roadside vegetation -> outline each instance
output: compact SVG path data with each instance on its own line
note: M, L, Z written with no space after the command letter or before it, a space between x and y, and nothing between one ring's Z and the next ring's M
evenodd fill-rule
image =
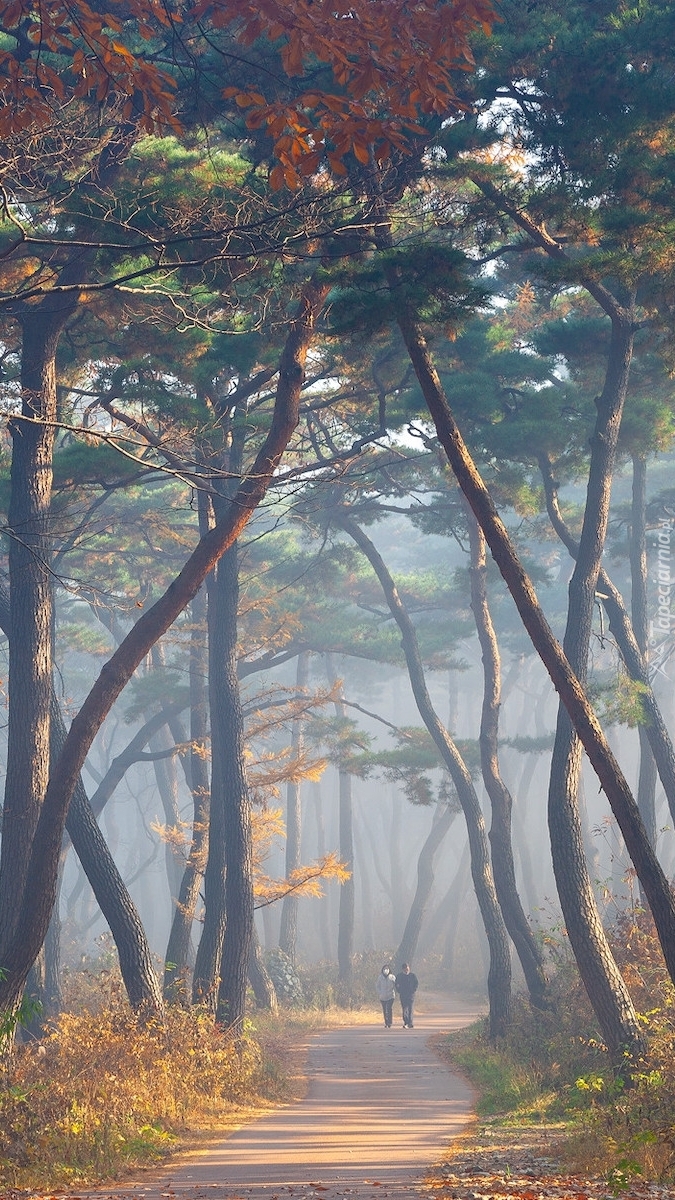
M570 1173L604 1177L612 1194L619 1194L636 1181L670 1184L675 1180L675 991L663 964L651 918L638 906L619 915L612 931L612 948L630 988L644 1033L646 1055L629 1074L616 1068L598 1032L597 1023L565 940L548 939L552 966L549 1011L535 1013L524 995L516 996L509 1035L497 1043L489 1040L482 1022L450 1035L444 1045L444 1054L467 1075L477 1091L477 1115L492 1128L538 1130L540 1142Z
M116 967L96 964L87 970L66 973L67 1010L47 1026L44 1037L19 1043L0 1062L0 1191L48 1191L124 1178L129 1172L158 1164L170 1154L200 1143L251 1118L275 1104L298 1098L303 1093L303 1048L310 1033L319 1028L374 1018L372 1005L346 1009L335 1006L329 969L316 967L303 980L304 1004L284 1003L277 1013L259 1012L246 1022L240 1038L216 1025L208 1008L171 1006L162 1025L153 1020L142 1024L129 1005ZM370 964L363 963L364 996Z

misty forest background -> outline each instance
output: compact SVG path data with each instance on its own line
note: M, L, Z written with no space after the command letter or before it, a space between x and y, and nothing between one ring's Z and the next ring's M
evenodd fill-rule
M675 16L669 3L563 2L466 5L468 26L455 31L452 6L417 5L393 35L366 5L353 7L367 34L328 55L345 32L330 4L307 5L285 26L202 4L174 21L143 13L141 0L103 30L94 7L76 28L67 13L37 55L36 15L9 4L0 36L4 88L0 257L0 512L0 652L6 716L0 735L5 794L0 865L0 1008L3 1036L40 1036L63 1008L79 1009L87 975L120 980L134 1014L191 1006L240 1032L247 1014L287 1005L371 1004L381 962L409 959L424 985L486 999L491 1038L509 1033L513 991L527 990L535 1014L554 1012L551 979L575 958L611 1068L627 1078L649 1048L643 1013L671 1002L675 962L675 786L672 600L675 406L673 401ZM651 938L650 972L631 974L631 929ZM459 41L433 51L441 17Z

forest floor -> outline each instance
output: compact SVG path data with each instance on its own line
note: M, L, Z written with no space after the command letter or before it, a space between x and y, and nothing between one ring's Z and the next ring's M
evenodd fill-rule
M534 1200L606 1200L617 1195L629 1200L658 1200L675 1195L671 1189L620 1174L601 1177L567 1166L566 1129L563 1125L518 1123L516 1119L476 1119L472 1088L439 1051L445 1034L469 1024L479 1015L475 1009L450 997L420 996L414 1030L384 1028L378 1018L367 1021L361 1013L355 1022L311 1036L293 1101L244 1122L236 1130L219 1132L189 1152L177 1154L165 1167L138 1171L132 1178L97 1190L78 1188L77 1197L99 1200L290 1200ZM28 1200L25 1193L0 1193L0 1200Z
M625 1178L619 1169L614 1179L570 1168L566 1163L565 1126L553 1124L505 1124L501 1117L486 1121L474 1122L451 1144L443 1161L436 1164L427 1177L425 1190L436 1200L607 1200L616 1197L626 1200L659 1200L675 1196L672 1188L634 1178Z

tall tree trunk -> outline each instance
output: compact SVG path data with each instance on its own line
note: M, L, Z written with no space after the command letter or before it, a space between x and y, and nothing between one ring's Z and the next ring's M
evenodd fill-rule
M246 776L244 726L237 666L238 555L236 543L222 556L218 565L215 591L218 598L219 643L214 657L219 666L216 678L210 681L210 701L213 768L212 778L210 846L221 837L224 845L226 923L223 942L217 1010L217 1018L221 1023L238 1030L242 1028L245 1015L245 1001L254 914L253 879L253 846L251 800Z
M300 779L287 783L285 872L288 879L300 867L301 861L302 811ZM279 943L280 948L294 965L296 961L298 898L295 892L287 892L282 903ZM296 688L299 693L307 688L309 673L309 652L303 651L298 656L296 676ZM291 754L295 758L302 752L303 740L302 719L299 715L293 720L291 738Z
M69 313L44 302L22 319L21 418L11 418L12 454L8 524L8 546L12 634L9 645L9 711L7 761L0 856L0 962L4 963L17 926L33 842L48 782L50 757L49 742L50 702L52 671L52 597L50 515L53 451L57 413L56 376L56 354L59 337ZM36 950L41 949L48 919Z
M223 610L226 574L220 576L220 589L216 571L207 580L208 688L211 735L211 768L208 849L203 881L204 893L204 920L197 950L193 980L193 1001L207 1002L215 1013L220 979L222 951L226 924L225 855L225 774L228 748L223 740L225 736L222 707L231 699L224 674L227 669L228 646L233 638L224 630L224 615L231 615ZM234 579L235 596L238 596L238 582ZM231 548L237 556L236 544Z
M7 940L0 955L6 974L0 982L0 1012L13 1012L21 996L27 974L44 941L55 899L61 840L70 799L89 747L108 712L146 654L188 604L221 555L231 546L266 492L298 420L307 351L313 335L316 320L328 292L328 284L311 279L302 289L296 317L292 320L281 359L274 413L269 431L253 465L239 487L226 519L199 539L197 546L163 596L144 612L102 670L71 725L60 759L53 767L32 842L24 887L19 905L16 894L11 898L16 916L11 937Z
M457 814L456 810L446 804L434 812L430 831L420 852L417 869L417 886L402 938L395 956L396 963L410 962L414 959L427 905L434 881L434 859Z
M190 773L189 784L193 799L193 819L190 851L181 882L166 950L164 978L164 997L175 1001L185 1002L189 995L187 982L192 929L208 852L208 828L210 797L209 774L207 760L208 730L208 661L206 623L206 591L203 587L192 600L189 675L190 699Z
M379 580L391 612L401 632L402 644L414 697L422 719L432 737L451 776L466 820L471 856L472 878L489 948L490 960L487 983L490 1011L489 1020L491 1038L504 1036L508 1027L511 1002L511 967L508 940L494 885L484 819L470 774L454 742L435 711L426 686L424 671L414 626L401 600L391 575L374 545L357 524L344 510L337 510L334 515L336 521L356 543L367 558Z
M501 669L499 649L487 598L485 540L470 507L466 504L471 557L470 575L472 608L482 654L484 685L479 741L483 779L491 804L492 818L489 836L492 853L492 865L497 895L507 929L516 949L523 971L531 1001L537 1007L547 1007L547 986L542 955L522 906L516 883L511 829L512 797L501 776L498 747L499 715L501 700Z

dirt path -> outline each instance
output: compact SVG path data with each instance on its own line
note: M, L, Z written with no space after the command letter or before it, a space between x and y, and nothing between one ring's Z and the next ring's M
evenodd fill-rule
M158 1200L176 1196L183 1200L234 1200L285 1200L289 1196L359 1199L407 1196L420 1188L427 1170L471 1117L472 1095L467 1083L444 1066L429 1044L432 1035L460 1027L476 1018L476 1011L448 998L421 995L416 1008L414 1030L379 1025L357 1025L319 1034L310 1042L306 1070L309 1082L305 1099L253 1121L208 1150L195 1152L178 1160L164 1177L116 1190L113 1195Z

